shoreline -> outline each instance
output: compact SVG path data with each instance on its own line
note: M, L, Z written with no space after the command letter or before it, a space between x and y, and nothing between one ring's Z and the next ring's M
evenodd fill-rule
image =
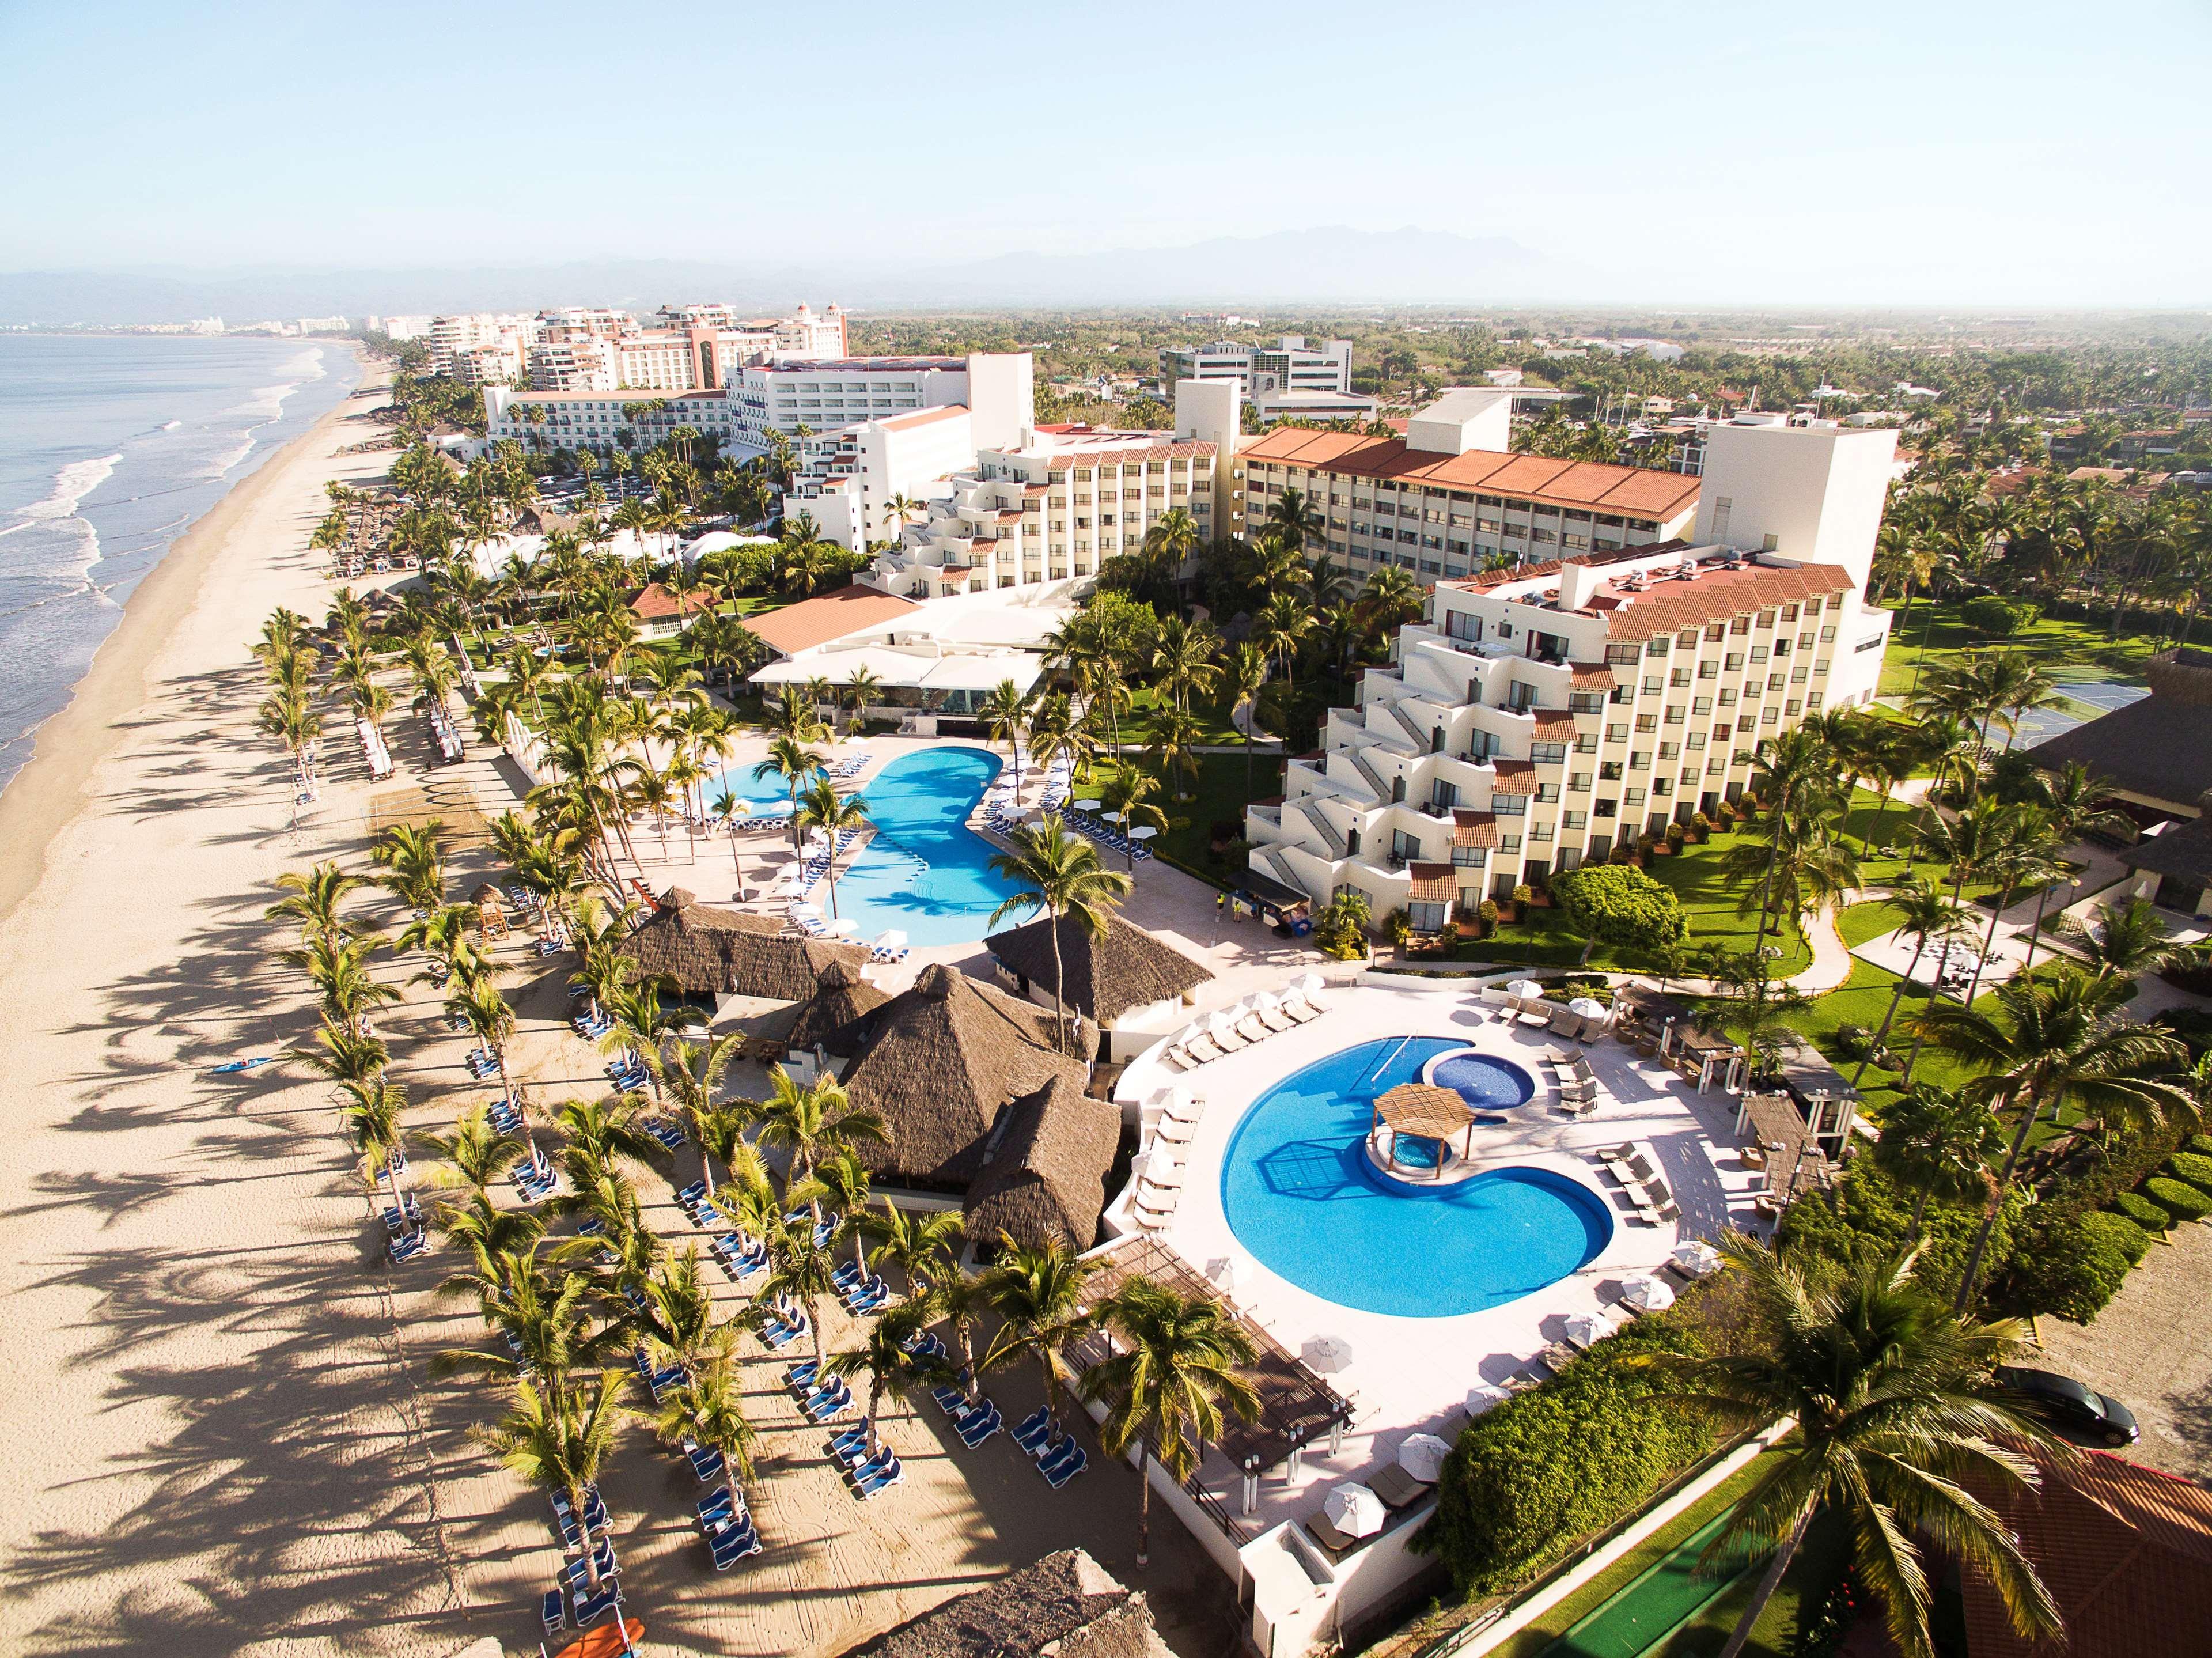
M153 660L196 607L217 554L228 535L313 440L347 416L362 391L374 388L384 369L356 344L352 348L364 371L354 391L273 452L183 531L126 599L119 623L100 643L64 707L32 729L33 756L0 792L0 922L4 922L42 881L54 841L88 804L86 790L94 769L120 743L125 723L146 702Z

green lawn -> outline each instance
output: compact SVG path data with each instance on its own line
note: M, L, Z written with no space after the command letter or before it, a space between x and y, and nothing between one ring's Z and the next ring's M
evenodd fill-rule
M1151 842L1157 854L1204 878L1224 884L1231 880L1244 869L1241 854L1220 855L1211 851L1211 830L1215 822L1233 823L1241 835L1244 809L1250 801L1278 795L1282 790L1281 760L1261 752L1253 755L1249 768L1243 754L1200 755L1198 780L1177 780L1194 793L1192 800L1173 800L1165 786L1157 789L1148 800L1168 817L1168 832ZM1100 793L1122 767L1150 772L1153 768L1132 754L1120 759L1099 758L1091 778L1077 785L1078 795Z
M2024 650L2047 669L2056 671L2088 666L2109 671L2139 672L2159 643L2148 635L2123 633L2117 641L2108 637L2108 624L2044 618L2010 639L1991 640L1960 622L1956 603L1930 604L1924 599L1916 599L1896 615L1878 689L1882 697L1903 697L1913 684L1917 665L1932 665L1972 650L2011 647Z
M1156 687L1146 685L1132 688L1130 707L1124 710L1120 720L1120 737L1125 746L1147 742L1152 715L1165 700ZM1200 729L1200 743L1207 745L1241 744L1243 737L1231 721L1229 705L1218 700L1197 699L1191 705L1191 712Z

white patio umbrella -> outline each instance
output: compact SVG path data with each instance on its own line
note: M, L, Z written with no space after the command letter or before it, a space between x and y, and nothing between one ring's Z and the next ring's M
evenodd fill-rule
M1273 992L1261 991L1250 997L1249 1001L1252 1010L1263 1015L1278 1011L1281 1005L1281 999Z
M1452 1448L1440 1437L1428 1433L1414 1433L1401 1442L1397 1454L1398 1465L1415 1479L1432 1484L1438 1479L1444 1461Z
M1208 1016L1206 1027L1207 1035L1217 1037L1225 1035L1234 1035L1235 1017L1226 1011L1218 1010Z
M1591 998L1575 998L1568 1004L1570 1011L1580 1017L1587 1018L1605 1017L1609 1010Z
M1155 827L1148 825L1140 825L1128 831L1131 839L1141 841L1155 837L1158 832Z
M1568 1339L1576 1345L1587 1347L1613 1333L1613 1327L1601 1317L1592 1314L1577 1314L1569 1316L1565 1321L1565 1330Z
M1522 999L1541 999L1542 987L1534 981L1524 979L1509 983L1506 987L1508 994Z
M1219 1257L1211 1260L1206 1268L1205 1276L1209 1283L1226 1295L1233 1293L1236 1282L1236 1271L1233 1258Z
M1319 974L1310 971L1293 981L1292 987L1309 998L1317 995L1326 988L1325 982Z
M1354 1537L1376 1535L1382 1529L1385 1518L1385 1510L1377 1495L1367 1486L1352 1481L1334 1486L1324 1503L1325 1511L1331 1524L1345 1534Z
M1347 1368L1352 1360L1352 1349L1346 1339L1324 1333L1309 1339L1301 1349L1301 1357L1309 1368L1322 1374L1338 1373Z
M1506 1390L1481 1380L1478 1380L1468 1388L1465 1399L1465 1407L1470 1417L1478 1417L1510 1396Z
M842 918L830 923L830 931L834 934L847 936L856 934L860 929L860 922L851 918Z
M1622 1297L1627 1303L1644 1311L1658 1311L1672 1305L1675 1299L1674 1291L1662 1281L1638 1273L1623 1280Z
M897 929L889 929L883 933L877 941L877 948L889 950L906 947L908 937L903 931Z
M1679 1245L1671 1254L1671 1258L1676 1265L1693 1276L1704 1277L1717 1270L1720 1264L1720 1257L1711 1246L1700 1239Z

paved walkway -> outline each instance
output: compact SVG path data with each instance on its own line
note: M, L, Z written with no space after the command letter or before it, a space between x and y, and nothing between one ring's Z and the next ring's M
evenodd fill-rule
M2203 1480L2212 1480L2212 1321L2203 1317L2206 1297L2212 1291L2212 1226L2194 1223L2178 1229L2132 1272L2112 1303L2088 1326L2048 1318L2038 1321L2043 1366L2073 1376L2129 1406L2141 1424L2142 1440L2122 1455L2150 1467Z

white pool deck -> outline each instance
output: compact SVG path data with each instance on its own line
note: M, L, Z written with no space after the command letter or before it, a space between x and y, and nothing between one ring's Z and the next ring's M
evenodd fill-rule
M1349 1344L1350 1363L1325 1379L1353 1403L1355 1415L1336 1453L1322 1442L1302 1455L1297 1473L1281 1467L1263 1476L1256 1509L1243 1516L1238 1473L1211 1454L1200 1476L1214 1496L1255 1531L1316 1511L1330 1486L1391 1461L1407 1435L1438 1428L1458 1410L1475 1379L1498 1383L1563 1335L1565 1320L1616 1297L1624 1276L1655 1269L1683 1239L1715 1237L1726 1229L1766 1230L1752 1206L1759 1175L1735 1153L1735 1097L1715 1088L1702 1096L1671 1070L1607 1036L1583 1048L1599 1082L1601 1108L1580 1121L1551 1108L1557 1094L1540 1056L1562 1039L1507 1022L1466 987L1401 990L1366 985L1328 989L1322 1017L1184 1073L1156 1049L1132 1064L1115 1092L1140 1104L1167 1087L1204 1096L1207 1106L1187 1151L1178 1204L1161 1237L1193 1266L1220 1281L1226 1261L1231 1298L1294 1355L1321 1335ZM1219 1175L1230 1140L1246 1108L1291 1072L1335 1052L1375 1038L1401 1035L1449 1036L1521 1065L1539 1079L1539 1090L1507 1126L1476 1128L1477 1157L1555 1170L1601 1194L1616 1223L1611 1241L1578 1272L1527 1297L1480 1311L1448 1317L1415 1318L1362 1311L1322 1299L1261 1264L1232 1233L1222 1206ZM1639 1224L1621 1193L1588 1154L1626 1141L1647 1147L1680 1205L1680 1220L1655 1226ZM1125 1199L1118 1199L1109 1222L1126 1217Z

